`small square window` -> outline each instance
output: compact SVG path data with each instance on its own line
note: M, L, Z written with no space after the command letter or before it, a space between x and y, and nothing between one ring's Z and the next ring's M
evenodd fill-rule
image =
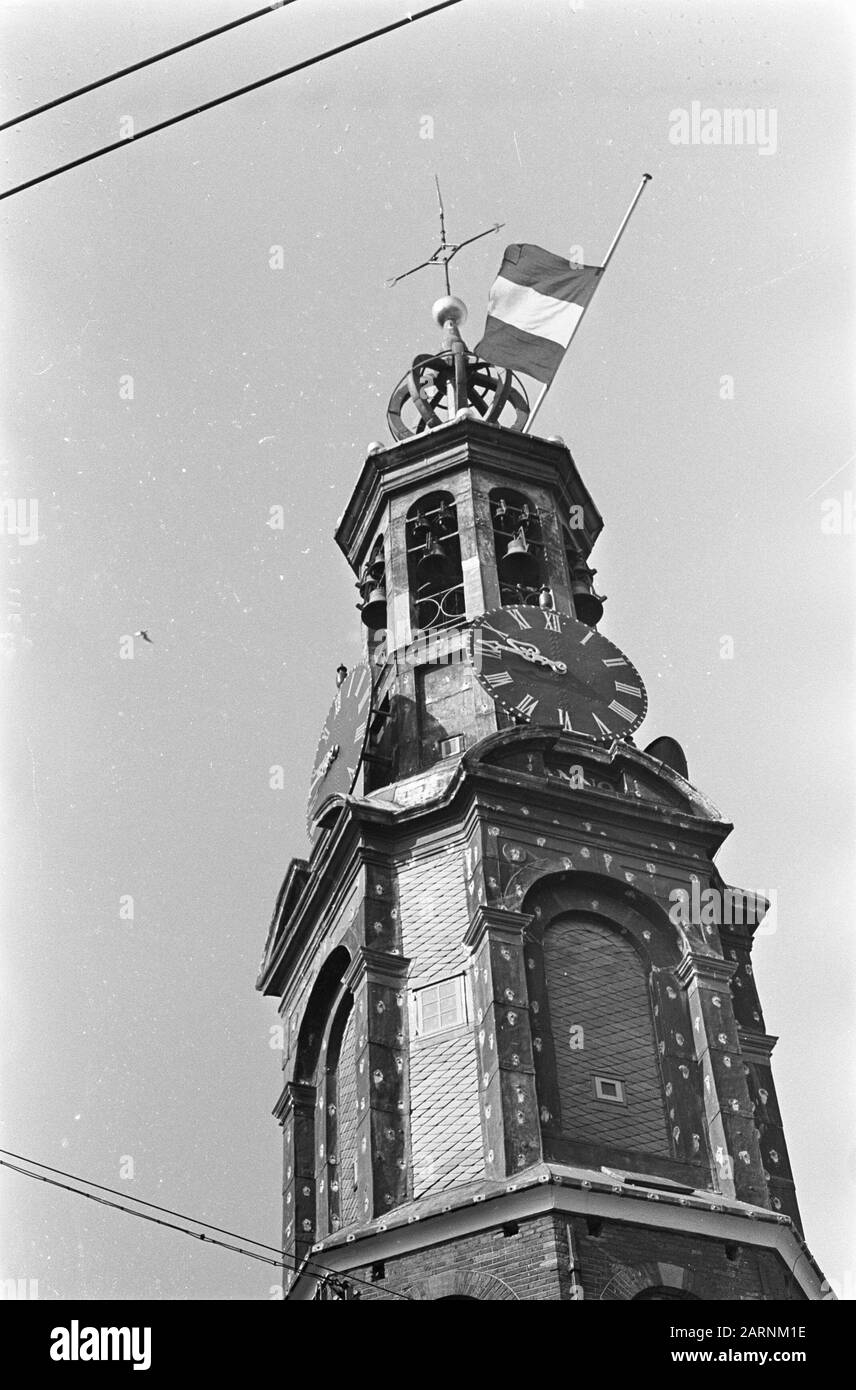
M466 995L463 976L457 976L414 991L413 1027L415 1036L424 1037L454 1028L467 1022Z
M624 1083L616 1078L599 1077L595 1076L593 1080L595 1098L617 1104L626 1104L626 1099Z

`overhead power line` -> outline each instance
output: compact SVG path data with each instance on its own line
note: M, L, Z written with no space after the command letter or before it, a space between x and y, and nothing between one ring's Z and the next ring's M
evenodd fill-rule
M250 14L243 16L87 84L59 97L55 98L0 124L0 132L25 122L40 114L56 108L78 97L100 88L153 64L239 27L295 2L295 0L273 0L275 1Z
M137 143L143 139L250 92L254 91L281 79L312 67L326 60L458 4L462 0L441 0L441 2L329 49L319 54L157 123L133 135L121 139L17 185L0 193L0 201L10 197L132 143Z
M350 1273L335 1270L314 1257L307 1257L301 1265L285 1260L280 1248L170 1209L29 1158L12 1151L0 1149L0 1165L20 1174L83 1197L110 1208L122 1211L167 1229L171 1229L190 1236L204 1243L236 1252L263 1263L323 1280L331 1279L376 1288L370 1281ZM164 1220L127 1205L129 1201L183 1221L275 1253L279 1258L275 1259L191 1229L187 1226ZM124 1199L117 1203L59 1181L55 1177L46 1177L46 1172ZM386 1295L405 1301L414 1301L407 1296L390 1289L384 1289ZM31 1168L40 1168L45 1172L32 1172ZM22 1168L19 1163L29 1164L30 1168ZM18 1163L10 1163L7 1159L16 1159Z
M282 1252L279 1248L224 1228L190 1217L185 1214L137 1197L125 1191L114 1189L11 1151L0 1148L0 1154L56 1175L85 1185L160 1212L166 1215L174 1216L236 1239L244 1240L281 1256Z
M121 1203L117 1203L60 1182L55 1179L23 1168L4 1159L0 1159L1 1166L44 1183L89 1199L101 1205L122 1211L157 1225L183 1233L203 1242L240 1253L248 1257L276 1267L295 1268L285 1264L284 1260L277 1260L260 1254L219 1240L215 1237L191 1230L187 1227L176 1224L134 1209Z

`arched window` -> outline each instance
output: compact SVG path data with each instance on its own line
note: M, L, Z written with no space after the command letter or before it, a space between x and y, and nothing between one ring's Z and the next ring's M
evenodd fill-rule
M296 1049L293 1077L302 1094L295 1108L292 1152L288 1156L297 1183L308 1194L313 1191L307 1180L314 1179L314 1211L308 1212L304 1206L300 1222L298 1238L300 1244L307 1245L330 1231L331 1211L329 1206L328 1123L332 1119L341 1128L338 1112L341 1101L333 1100L336 1109L332 1118L327 1111L327 1091L331 1088L334 1096L343 1088L350 1056L350 1069L355 1073L353 1048L348 1052L345 1045L346 1026L342 1028L343 1006L351 997L342 984L350 960L349 951L341 945L334 949L322 965L311 991L301 1020ZM331 1072L330 1055L338 1059ZM341 1151L342 1139L337 1135L337 1147Z
M684 1290L668 1286L654 1286L645 1289L634 1295L630 1301L700 1301L697 1295Z
M561 1137L566 1140L667 1156L671 1155L647 979L638 953L625 937L600 921L576 915L552 922L543 936L543 962L555 1061L555 1092L559 1104Z
M327 1230L335 1231L352 1218L354 1178L353 1168L356 1150L356 1074L353 1044L353 996L346 990L333 1018L327 1045L324 1114L319 1128L325 1133Z
M413 624L415 632L419 632L461 626L465 619L465 609L461 557L456 505L451 493L438 491L422 497L408 510L405 527L409 588L413 604Z
M489 499L502 605L537 604L541 588L547 581L546 574L545 549L537 507L523 494L511 489L502 488L491 491Z

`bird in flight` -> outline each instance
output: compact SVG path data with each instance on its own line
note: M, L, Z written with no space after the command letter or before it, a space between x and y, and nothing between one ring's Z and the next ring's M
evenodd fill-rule
M148 643L154 645L153 640L149 636L147 630L141 630L134 633L133 636L138 636Z

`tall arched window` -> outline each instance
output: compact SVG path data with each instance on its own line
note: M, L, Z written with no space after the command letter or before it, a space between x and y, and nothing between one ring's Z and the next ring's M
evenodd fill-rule
M356 1078L353 1048L353 997L348 990L338 1006L331 1027L327 1046L324 1106L324 1117L319 1127L325 1132L327 1230L336 1232L350 1217L343 1217L343 1205L350 1214L353 1189L353 1165L356 1154L355 1139L356 1113Z
M465 609L461 557L456 505L451 493L438 491L419 498L408 511L405 527L409 588L413 603L413 625L416 632L460 626L465 620Z
M547 582L544 544L537 507L522 493L506 488L492 490L489 500L502 605L537 604L541 588Z
M330 1231L331 1211L329 1205L328 1123L341 1126L338 1116L339 1102L334 1099L335 1110L331 1118L327 1108L328 1088L334 1095L342 1088L347 1069L347 1057L351 1057L351 1070L355 1071L353 1052L347 1053L344 1042L345 1029L339 1026L343 1004L351 998L343 985L343 979L351 958L347 949L341 945L334 949L322 965L311 991L301 1020L296 1050L293 1078L303 1095L295 1105L293 1145L287 1165L292 1168L299 1186L305 1186L306 1196L313 1191L306 1179L314 1178L314 1210L301 1216L299 1236L301 1244L310 1245L320 1235L325 1235ZM338 1060L331 1073L330 1055L337 1055ZM341 1150L341 1136L335 1139Z
M337 1069L337 1089L339 1113L337 1163L339 1186L339 1200L341 1224L347 1226L356 1220L358 1214L356 1177L358 1104L357 1096L356 1043L356 1016L351 1008L344 1027Z
M554 921L545 932L543 942L544 972L555 1056L556 1090L560 1107L560 1123L562 1139L667 1156L671 1155L648 987L644 967L634 947L620 933L597 920L575 916Z

